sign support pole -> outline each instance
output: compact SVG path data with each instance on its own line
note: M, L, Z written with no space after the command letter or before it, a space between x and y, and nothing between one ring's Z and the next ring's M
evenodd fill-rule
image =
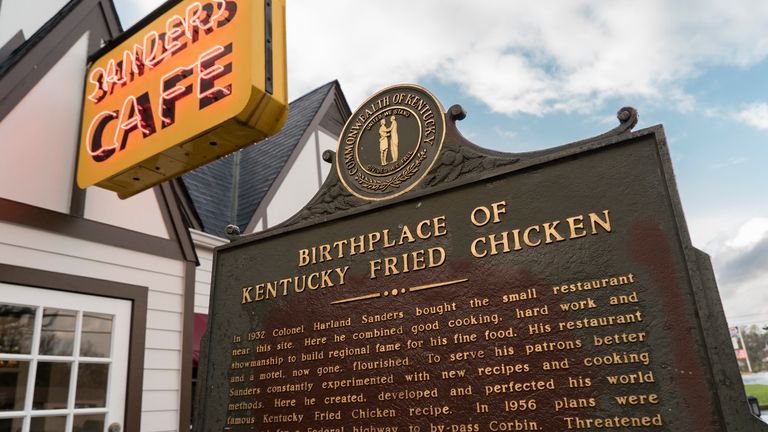
M748 370L751 374L753 372L752 370L747 347L744 341L740 326L737 326L737 329L739 338L741 345L743 348L745 353L745 357L747 365Z

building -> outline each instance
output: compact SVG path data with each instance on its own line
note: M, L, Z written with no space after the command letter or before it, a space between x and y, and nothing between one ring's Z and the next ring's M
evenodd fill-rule
M0 0L0 191L0 432L21 430L102 431L117 423L125 431L159 432L189 430L192 409L193 359L207 311L212 248L227 241L222 230L229 222L233 157L227 157L174 181L120 201L114 193L97 188L79 189L75 181L77 148L85 78L89 56L123 32L110 0L51 0L34 4ZM332 82L292 102L288 123L281 133L241 153L236 222L244 233L271 227L293 214L315 193L331 167L318 158L324 150L335 148L336 139L350 111L337 82Z
M89 55L122 32L112 2L105 0L59 0L34 4L3 1L0 6L0 147L4 155L0 164L0 336L0 430L101 430L115 422L128 431L172 431L186 429L191 403L191 333L195 267L197 262L190 238L169 185L144 192L133 199L121 201L112 193L97 188L79 189L75 182L75 165L86 68Z

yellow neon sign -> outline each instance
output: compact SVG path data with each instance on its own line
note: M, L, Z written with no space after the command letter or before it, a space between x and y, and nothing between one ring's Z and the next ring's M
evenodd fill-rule
M275 133L281 128L287 116L287 101L285 51L285 0L187 0L180 3L102 56L91 65L87 75L78 165L78 185L82 188L94 185L115 191L121 198L125 198Z

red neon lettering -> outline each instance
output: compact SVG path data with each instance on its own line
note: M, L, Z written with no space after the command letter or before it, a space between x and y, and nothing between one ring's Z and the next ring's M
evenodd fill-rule
M218 12L211 17L211 22L213 22L217 20L223 15L226 10L227 6L227 0L214 0L214 2L219 3L218 10Z
M102 142L101 138L103 134L103 130L109 122L117 118L117 113L109 111L104 111L94 117L89 127L86 146L88 153L97 161L103 160L109 157L115 151L117 144L107 147L102 146ZM97 143L98 147L94 148Z
M197 27L202 30L208 33L214 28L214 14L215 6L209 2L202 5L202 9L205 13L205 19L200 19L196 22L192 23Z
M105 71L100 67L95 67L89 76L89 82L95 85L93 92L87 98L95 103L99 103L102 99L103 100L107 93L107 87L105 83ZM94 78L98 73L98 78L94 79ZM103 92L99 95L96 95L100 92Z
M143 123L141 115L141 108L137 102L137 98L133 96L129 96L124 102L121 111L120 122L120 128L126 130L136 128L146 135L150 133L149 129L147 129L147 125ZM125 121L123 119L126 112L130 112L134 115ZM128 103L132 105L129 108ZM119 134L119 130L116 136ZM127 110L130 108L130 111Z
M185 87L178 84L181 81L192 75L194 65L189 67L179 67L162 77L160 84L160 100L159 117L161 118L163 128L169 126L175 122L175 102L180 99L186 96L192 92L191 85Z
M105 79L107 87L108 92L112 92L115 84L122 84L122 83L117 64L114 59L108 60L105 70Z
M140 105L135 96L130 96L126 98L120 111L119 125L115 132L114 139L115 147L119 146L120 150L125 148L130 133L137 130L141 131L145 138L154 132L144 121L144 114ZM122 134L122 140L119 139Z
M162 99L170 99L184 92L185 88L176 84L174 87L162 93ZM163 82L168 81L167 79L174 75L178 74L186 70L188 68L179 67L163 77Z
M144 43L143 62L151 68L153 68L160 64L169 53L168 51L164 52L161 54L157 53L162 49L163 45L159 34L155 31L151 31L144 37Z
M224 66L216 64L214 64L210 67L204 68L202 64L208 60L216 60L218 54L222 53L226 49L222 46L219 45L212 48L201 55L198 62L199 66L199 74L201 79L209 79L217 75L224 70ZM203 97L209 93L209 92L218 90L223 91L229 94L229 91L219 87L216 87L205 94L198 94L199 97Z
M199 31L203 30L207 35L216 28L220 28L231 22L237 12L238 6L236 0L213 0L203 3L198 1L191 4L184 10L184 16L174 15L165 21L165 32L150 31L143 37L143 44L134 44L133 50L124 50L120 59L110 59L104 67L95 68L89 77L89 82L95 86L88 98L95 103L98 103L115 90L116 85L124 86L145 72L144 67L155 68L169 56L186 48L188 44L185 39L193 43L198 40ZM211 70L210 74L217 73Z
M222 16L225 11L227 12L227 16L220 19L216 24L217 24L216 28L221 28L225 26L233 20L237 12L238 8L238 4L234 1L230 0L222 1L222 4L221 14L217 15L216 19Z
M197 92L199 101L200 109L202 109L219 99L231 94L231 83L224 87L214 85L215 80L231 72L233 64L229 63L225 65L215 64L215 61L223 57L232 52L232 44L230 43L226 47L220 46L215 46L201 55L198 62L198 87Z
M114 71L116 73L112 79L115 84L119 84L124 86L128 82L124 72L125 70L125 63L123 62L116 63Z
M185 32L188 39L193 40L195 35L194 28L202 28L202 24L200 20L200 17L203 11L202 4L196 1L186 8L185 14L186 18L186 30Z
M186 45L179 42L180 37L185 34L185 19L176 15L166 21L166 29L165 48L167 52L174 53L185 47Z
M144 71L144 63L142 62L143 50L142 46L135 44L132 51L130 50L125 50L123 54L122 70L121 73L123 81L133 81L136 75L141 76Z

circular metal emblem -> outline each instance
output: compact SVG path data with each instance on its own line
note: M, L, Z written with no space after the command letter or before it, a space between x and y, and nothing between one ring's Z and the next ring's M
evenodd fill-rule
M340 180L353 195L369 200L385 200L401 195L414 187L422 180L439 156L442 147L445 131L443 108L434 96L425 89L414 85L399 85L382 90L367 100L355 111L346 124L340 137L336 157L336 164Z

